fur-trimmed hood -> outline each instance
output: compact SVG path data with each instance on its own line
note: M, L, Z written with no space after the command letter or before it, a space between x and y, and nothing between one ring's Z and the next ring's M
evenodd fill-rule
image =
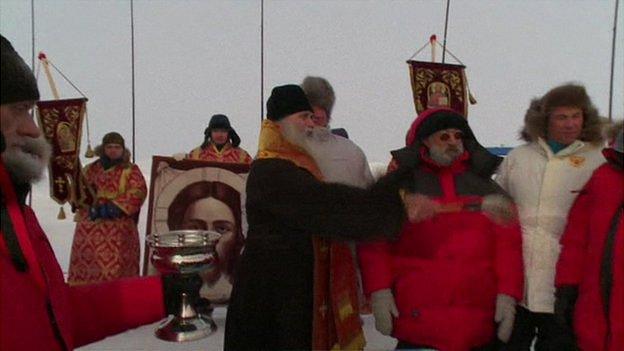
M620 169L624 169L624 164L623 137L624 121L619 121L609 126L606 131L605 136L608 141L608 146L603 149L603 154L608 162Z
M465 149L470 155L469 165L472 171L476 174L483 177L491 177L502 161L502 158L491 153L478 142L472 130L463 116L459 115L456 111L445 108L438 108L434 109L428 109L420 113L411 125L406 137L406 147L398 150L391 151L393 158L398 164L400 168L417 168L421 161L420 151L423 146L422 141L418 134L422 127L427 128L426 121L443 115L450 119L454 116L459 116L458 121L462 121L462 125L452 124L446 125L445 128L450 127L457 128L463 131L464 135L463 143Z
M605 135L606 139L609 143L609 146L612 147L616 139L617 134L621 132L624 128L624 120L620 120L610 125L609 127L605 128Z
M584 118L583 129L579 139L583 141L595 144L599 144L603 142L602 129L604 123L597 110L582 85L569 83L554 88L541 97L532 100L524 118L524 125L520 133L520 138L528 142L535 142L539 138L547 140L548 117L554 108L564 106L576 107L582 109Z

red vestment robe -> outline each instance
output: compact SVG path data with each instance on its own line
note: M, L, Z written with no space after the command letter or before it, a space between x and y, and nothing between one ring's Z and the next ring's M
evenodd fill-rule
M81 284L108 281L122 277L139 276L140 248L137 226L137 218L141 207L147 195L146 183L138 166L126 163L113 166L105 171L100 162L97 161L85 167L85 178L92 188L96 190L96 202L111 202L123 212L119 218L111 219L98 218L92 221L86 209L80 209L76 215L77 224L71 252L68 283L73 284Z

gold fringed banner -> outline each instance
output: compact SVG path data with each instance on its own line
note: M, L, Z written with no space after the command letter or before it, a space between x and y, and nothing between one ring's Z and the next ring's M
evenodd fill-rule
M408 60L414 102L417 114L428 108L436 108L443 107L452 108L467 117L468 111L468 95L467 82L464 70L466 66L454 64L445 64L433 62L428 62Z
M50 187L50 197L61 205L68 202L72 205L72 210L82 206L89 201L90 193L88 188L83 182L81 166L79 157L82 126L86 105L87 98L80 98L76 99L68 99L44 101L37 102L39 124L46 139L52 145L52 154L49 165Z

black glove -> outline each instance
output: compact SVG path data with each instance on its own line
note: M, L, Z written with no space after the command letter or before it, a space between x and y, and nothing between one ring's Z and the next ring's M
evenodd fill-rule
M108 203L104 205L102 205L106 207L106 211L109 219L116 219L121 217L122 212L120 208L116 205L113 203Z
M93 206L89 208L89 219L92 221L94 221L99 218L99 206Z
M106 204L102 204L97 207L97 210L99 218L106 219L108 219L109 218L108 213L108 208Z
M199 291L203 283L201 277L197 274L190 275L172 274L162 275L163 293L166 313L167 315L174 314L178 314L180 310L182 298L182 293L186 293L189 304L196 307L200 301Z
M578 286L574 285L563 285L565 286L558 287L555 294L556 299L554 309L555 319L560 326L566 328L569 332L573 333L573 318L575 305L578 295Z

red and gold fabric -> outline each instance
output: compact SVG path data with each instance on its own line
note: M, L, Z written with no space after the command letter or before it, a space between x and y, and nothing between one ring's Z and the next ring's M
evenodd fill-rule
M239 147L234 147L228 141L220 151L212 142L207 147L203 148L199 147L194 149L190 152L188 158L188 159L199 160L228 163L237 163L250 164L253 160L246 151Z
M71 254L68 283L73 284L80 284L113 280L122 277L135 276L139 275L139 257L140 249L137 226L138 214L147 194L146 183L138 166L131 164L120 164L105 170L99 160L85 167L84 173L86 180L96 192L96 204L111 203L118 207L122 213L118 219L90 219L88 209L80 209L76 215L77 224Z
M313 236L314 260L314 271L313 275L314 287L312 337L312 350L360 350L364 348L365 340L361 325L357 292L356 273L351 251L348 244L330 240L317 236ZM286 159L307 170L321 181L323 176L313 159L300 148L286 141L281 134L279 125L269 120L264 120L262 126L259 139L258 159L271 158L277 158Z
M465 66L461 65L409 60L407 62L409 66L411 83L414 102L417 114L427 109L434 108L450 108L458 112L464 116L467 116L468 110L468 96L467 81L464 70Z
M82 124L85 115L87 98L71 99L44 101L37 102L39 123L46 139L52 147L52 155L49 163L50 197L60 204L69 202L75 207L85 207L92 199L87 187L82 185L81 167L79 158Z

